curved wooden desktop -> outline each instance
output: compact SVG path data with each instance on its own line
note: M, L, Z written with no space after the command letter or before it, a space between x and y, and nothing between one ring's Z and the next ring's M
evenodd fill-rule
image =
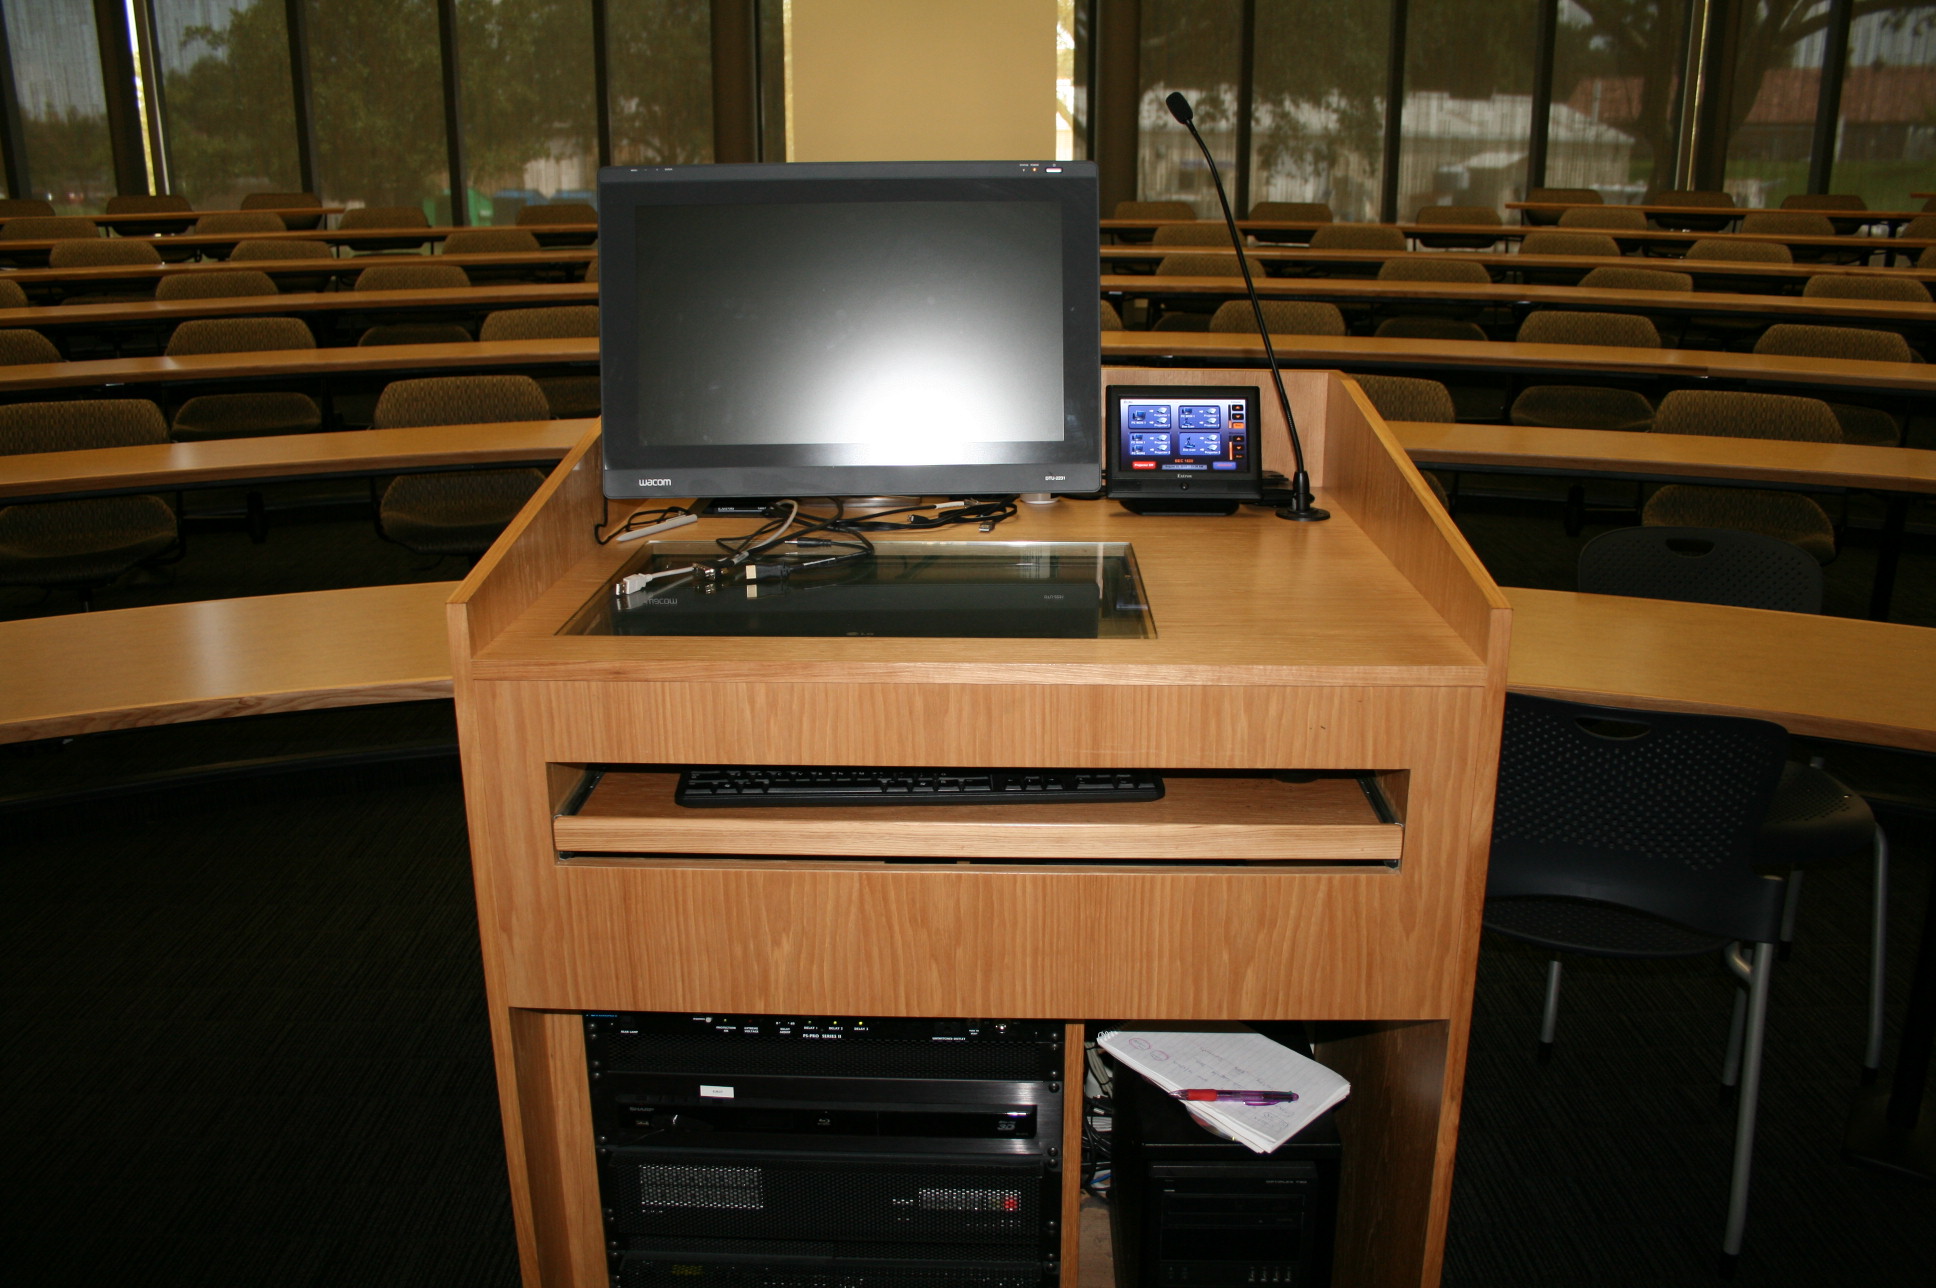
M1507 604L1355 387L1328 373L1286 373L1328 523L1287 523L1257 509L1229 518L1137 518L1112 505L1059 503L966 541L1100 540L1132 542L1155 619L1155 638L1084 640L642 638L559 635L560 624L605 587L633 552L593 542L604 504L593 443L565 461L451 601L450 630L485 966L525 1283L555 1288L607 1282L579 1011L612 1009L1166 1020L1304 1018L1323 1022L1319 1055L1352 1080L1337 1283L1431 1285L1439 1276L1455 1145L1507 647ZM864 810L808 810L800 843L769 813L749 821L738 855L718 855L717 827L696 828L647 770L606 778L637 787L616 819L555 818L592 766L697 763L936 764L1146 765L1172 769L1174 805L1097 820L1051 807L978 807L979 819ZM1339 819L1273 770L1369 770L1404 820ZM1187 769L1233 771L1238 804L1205 813ZM1065 1169L1062 1282L1078 1276L1074 1168ZM1257 384L1257 372L1186 372L1177 381ZM677 535L696 539L745 529L743 521L707 520ZM1281 424L1267 413L1265 462L1284 455ZM1232 861L1250 839L1275 856L1265 863ZM1176 828L1229 842L1171 845ZM590 831L606 852L563 856ZM925 858L888 865L914 835ZM1104 380L1146 382L1148 372L1121 370Z

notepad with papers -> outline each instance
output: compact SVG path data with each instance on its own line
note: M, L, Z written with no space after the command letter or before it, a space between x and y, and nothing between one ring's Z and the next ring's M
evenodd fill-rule
M1167 1093L1207 1089L1231 1092L1295 1092L1295 1101L1258 1105L1231 1099L1182 1101L1188 1110L1208 1130L1243 1144L1257 1153L1270 1153L1350 1094L1350 1083L1327 1067L1242 1025L1215 1025L1189 1031L1160 1030L1131 1026L1102 1033L1096 1042L1122 1065L1142 1075Z

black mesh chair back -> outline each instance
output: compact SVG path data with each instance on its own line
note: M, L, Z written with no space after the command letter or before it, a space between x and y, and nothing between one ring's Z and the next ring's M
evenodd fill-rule
M1549 908L1550 925L1514 925L1510 910L1498 909L1498 929L1549 947L1582 949L1609 956L1682 955L1737 941L1772 943L1778 937L1784 887L1752 866L1756 840L1782 775L1789 735L1771 722L1726 717L1635 711L1512 694L1507 697L1487 894L1489 926L1498 900L1568 901L1628 910L1646 917L1605 922L1586 909Z
M1761 533L1733 529L1642 526L1617 529L1596 537L1580 552L1577 587L1584 593L1618 595L1806 613L1820 613L1824 579L1820 564L1812 555L1789 543Z

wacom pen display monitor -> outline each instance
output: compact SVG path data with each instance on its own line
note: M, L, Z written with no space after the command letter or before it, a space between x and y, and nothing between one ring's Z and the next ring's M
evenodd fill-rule
M947 495L1096 490L1101 486L1097 197L1094 165L1086 162L888 162L608 168L599 175L605 491L610 497Z

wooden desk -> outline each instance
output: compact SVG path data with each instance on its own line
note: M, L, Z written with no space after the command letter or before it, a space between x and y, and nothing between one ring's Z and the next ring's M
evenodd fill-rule
M1334 367L1422 373L1437 370L1473 370L1533 374L1596 374L1613 377L1669 379L1686 383L1717 380L1795 388L1936 393L1936 373L1926 364L1817 359L1707 351L1361 337L1273 336L1280 364L1289 367ZM1262 339L1253 334L1233 333L1104 331L1101 341L1105 362L1156 360L1176 362L1263 363Z
M1936 494L1936 454L1922 449L1511 426L1393 422L1390 428L1417 463L1455 469L1571 476L1592 475L1652 482L1681 482L1815 491L1857 489L1881 493L1886 502L1869 609L1872 620L1888 618L1910 498Z
M86 218L99 225L142 224L192 224L204 215L238 213L232 209L198 209L183 211L149 211L114 213L75 213L61 217ZM268 213L283 217L309 218L341 214L347 208L340 206L305 206L301 207L253 209L242 213ZM10 216L14 218L45 216Z
M1798 210L1771 208L1720 207L1578 202L1505 202L1505 208L1510 211L1549 213L1556 216L1572 209L1622 209L1637 210L1649 216L1659 214L1736 219L1748 214L1821 214L1827 216L1838 226L1880 223L1888 225L1892 233L1896 227L1911 221L1924 212L1897 210ZM1586 228L1568 231L1591 231Z
M1672 248L1704 239L1746 243L1766 243L1860 254L1866 259L1876 254L1883 254L1885 264L1893 253L1908 252L1911 258L1926 246L1936 245L1936 239L1893 237L1883 238L1833 234L1829 235L1685 231L1663 229L1563 229L1569 233L1602 234L1611 237L1625 249L1633 246L1672 254ZM1499 240L1515 241L1534 233L1556 230L1522 225L1464 225L1409 222L1396 225L1411 240L1434 236L1486 236L1497 232Z
M1888 623L1699 604L1507 587L1515 618L1508 685L1516 691L1583 702L1769 719L1800 735L1936 753L1936 630Z
M1499 307L1605 310L1650 314L1689 315L1731 314L1828 325L1878 322L1899 328L1936 326L1936 303L1689 291L1646 291L1574 286L1300 277L1266 277L1254 280L1261 297L1323 300L1340 304L1388 305L1419 301L1452 301ZM1108 275L1100 280L1104 295L1123 297L1182 297L1247 298L1242 277Z
M1604 234L1625 245L1669 248L1707 237L1748 242L1764 242L1886 256L1907 252L1910 256L1936 243L1936 239L1891 237L1881 238L1838 235L1707 233L1651 229L1567 229L1571 232ZM1383 226L1396 228L1413 241L1423 236L1490 237L1498 241L1514 241L1536 231L1552 231L1523 225L1443 224L1404 222ZM1223 227L1221 221L1191 220L1140 220L1102 219L1100 228L1105 232L1152 231L1165 225L1193 225ZM1249 234L1292 233L1300 235L1314 226L1308 222L1239 220L1239 229ZM1177 253L1193 253L1212 249L1205 247L1163 247ZM1713 210L1702 209L1699 213L1728 217L1733 213L1724 208Z
M1785 488L1846 488L1925 495L1936 494L1936 453L1921 449L1514 426L1390 421L1391 430L1418 464L1454 468L1495 468L1698 483L1730 481Z
M1537 255L1524 256L1517 252L1471 251L1439 251L1462 262L1478 263L1494 272L1587 272L1600 267L1654 268L1690 273L1697 279L1758 280L1799 290L1809 277L1828 274L1904 276L1927 283L1936 282L1936 268L1827 264L1777 264L1731 261L1676 259L1670 262L1632 257ZM1247 246L1246 254L1270 266L1355 266L1375 269L1385 262L1414 252L1394 251L1314 250L1307 247ZM1173 254L1231 254L1216 247L1103 245L1099 251L1105 264L1154 264Z
M25 500L48 500L271 482L529 464L549 467L583 436L592 423L583 419L320 433L0 456L0 505Z
M461 229L453 225L390 229L382 228L285 230L215 234L186 233L145 238L164 254L173 248L191 251L230 246L251 240L316 240L343 247L410 241L427 243L440 240ZM535 234L581 236L598 232L596 223L544 225L540 228L526 228ZM28 240L0 241L0 252L44 252L59 244L59 240ZM176 212L172 217L178 222L184 217Z
M0 276L21 286L31 297L56 291L111 290L124 285L146 286L167 277L239 270L262 271L273 277L312 277L352 278L374 264L412 262L404 258L333 257L322 259L306 259L237 261L217 260L147 265L113 265L70 268L23 268ZM560 273L579 274L597 252L591 248L565 248L551 251L439 255L431 262L469 268L512 267L556 268Z
M436 582L176 604L0 622L0 743L203 719L445 697L451 693L450 664L441 610L454 584Z
M33 306L0 310L0 327L29 327L44 331L70 327L137 326L170 327L184 320L208 317L353 315L431 311L478 314L494 309L569 304L596 304L599 284L579 281L547 283L489 283L465 287L393 291L286 292L272 295L167 300L137 300L90 304Z
M170 357L152 356L0 367L0 395L20 396L41 390L120 386L159 386L198 382L238 382L395 373L446 374L500 368L529 368L596 364L600 352L597 338L352 347Z

